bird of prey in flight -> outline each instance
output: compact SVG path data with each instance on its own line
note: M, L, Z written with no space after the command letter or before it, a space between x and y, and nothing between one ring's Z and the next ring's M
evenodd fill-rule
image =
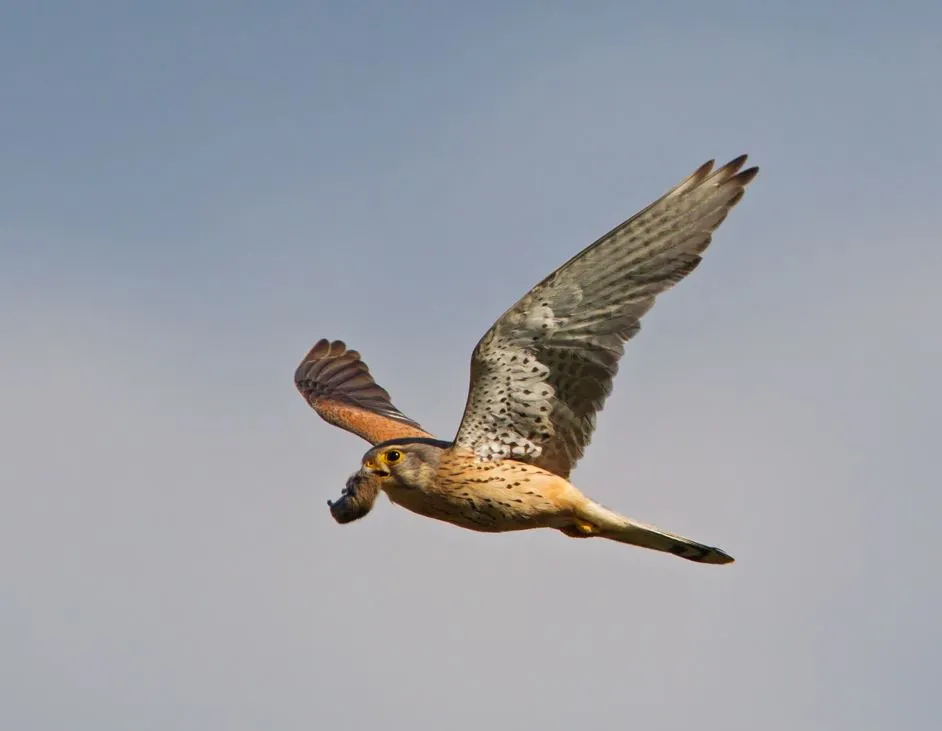
M724 551L622 516L587 497L569 481L569 475L588 445L600 410L608 396L626 343L639 331L642 317L651 309L657 297L696 269L716 230L756 176L759 168L743 169L747 158L743 155L714 170L713 161L707 162L665 195L593 243L537 284L495 322L473 349L467 405L453 441L439 440L394 406L386 390L374 381L365 362L341 341L319 340L302 360L295 373L296 388L322 418L372 443L338 501L329 503L333 518L343 524L367 515L381 491L393 502L421 515L485 533L550 527L574 538L598 537L673 554L699 563L726 564L734 559Z

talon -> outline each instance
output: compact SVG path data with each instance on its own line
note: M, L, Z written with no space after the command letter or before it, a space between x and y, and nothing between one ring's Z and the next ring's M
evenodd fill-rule
M578 519L574 519L573 524L560 530L569 537L578 538L585 538L601 534L600 528L591 523Z

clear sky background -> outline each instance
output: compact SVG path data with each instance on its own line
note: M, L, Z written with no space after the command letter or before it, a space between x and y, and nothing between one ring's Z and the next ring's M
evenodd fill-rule
M939 550L942 270L939 174L942 163L942 7L936 2L525 2L429 3L55 2L8 3L0 16L0 727L7 729L538 729L618 728L768 731L931 728L942 714ZM383 502L361 523L338 527L327 511L367 444L320 421L293 390L292 370L319 337L342 338L360 351L399 406L445 439L453 436L465 400L469 352L496 317L549 271L714 156L722 163L743 151L763 170L693 276L661 299L630 346L594 440L573 478L586 493L622 512L731 551L738 563L716 568L602 541L573 541L551 531L490 537L429 521Z

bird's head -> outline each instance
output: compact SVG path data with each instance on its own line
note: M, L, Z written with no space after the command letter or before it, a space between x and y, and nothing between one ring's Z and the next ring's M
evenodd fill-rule
M431 484L435 477L442 452L449 447L451 443L425 438L404 438L385 442L371 449L363 457L360 469L351 475L339 499L335 501L328 501L331 513L338 523L347 523L360 519L371 511L381 491L386 487L419 488Z
M411 487L416 488L431 484L438 469L442 453L450 446L448 443L426 438L406 438L387 441L372 448L363 457L360 472L363 476L379 481L381 486Z

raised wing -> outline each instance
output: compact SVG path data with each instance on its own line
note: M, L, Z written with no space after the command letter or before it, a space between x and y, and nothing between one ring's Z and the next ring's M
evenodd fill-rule
M654 305L655 297L688 275L698 265L712 235L758 172L758 167L740 171L747 158L744 154L713 172L713 161L706 163L667 194L598 240L543 280L510 309L488 331L473 350L469 396L455 445L474 451L481 459L510 458L529 462L567 478L590 440L597 416L610 392L625 343L639 331L641 318Z
M347 349L343 342L323 339L316 343L304 358L295 372L295 385L303 397L323 419L330 423L360 436L375 445L386 440L405 437L432 437L420 425L406 416L393 405L387 392L374 381L357 351Z

